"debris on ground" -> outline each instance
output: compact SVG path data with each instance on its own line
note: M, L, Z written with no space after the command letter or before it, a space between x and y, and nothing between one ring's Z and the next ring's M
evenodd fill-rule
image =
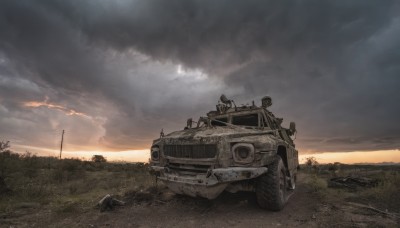
M111 210L115 207L113 206L124 206L125 204L125 202L118 200L114 198L109 194L108 194L102 198L98 203L99 208L100 206L100 211L103 212L107 210Z
M344 177L337 177L330 179L328 183L328 187L337 188L346 188L355 189L358 187L373 187L377 186L378 182L378 180L370 178L364 177L355 177L348 176Z
M378 213L382 214L386 216L393 217L399 219L400 219L400 215L397 213L389 213L387 209L384 211L373 207L369 205L365 205L357 203L349 202L348 203L348 204L353 206L370 210L375 212Z

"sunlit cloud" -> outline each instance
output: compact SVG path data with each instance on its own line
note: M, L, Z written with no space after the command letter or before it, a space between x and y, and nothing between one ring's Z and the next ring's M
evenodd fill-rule
M179 64L177 67L176 73L180 76L189 77L194 80L203 80L208 78L208 75L200 70L198 69L187 69L183 67L183 66Z
M26 107L37 108L41 107L45 107L51 109L55 109L63 112L67 115L71 116L74 115L89 118L91 118L92 117L82 112L79 112L73 109L70 109L66 107L48 102L48 98L46 98L45 101L35 101L23 102L23 106Z

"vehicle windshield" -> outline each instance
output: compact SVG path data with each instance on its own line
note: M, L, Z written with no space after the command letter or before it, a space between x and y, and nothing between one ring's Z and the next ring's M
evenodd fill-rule
M233 125L246 126L258 127L258 115L256 112L255 114L241 115L236 116L232 116L232 123Z

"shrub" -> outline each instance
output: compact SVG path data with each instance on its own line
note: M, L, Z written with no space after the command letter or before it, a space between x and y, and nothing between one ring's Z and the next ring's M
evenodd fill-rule
M52 177L53 175L53 180L59 183L61 183L65 181L71 181L71 180L84 178L86 175L85 170L81 161L77 159L64 159L60 161L59 162L59 167L54 169L53 172Z
M326 180L321 178L316 175L312 175L309 180L308 182L308 186L309 186L312 192L316 193L320 193L326 190L327 188L327 184Z
M304 159L306 159L305 165L308 167L309 172L311 170L318 171L319 167L319 164L315 157L308 157Z
M93 155L91 159L92 161L98 163L107 162L106 158L104 156L100 155Z

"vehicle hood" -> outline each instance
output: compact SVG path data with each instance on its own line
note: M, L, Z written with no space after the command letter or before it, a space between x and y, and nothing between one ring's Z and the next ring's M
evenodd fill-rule
M242 128L238 127L228 127L230 126L224 127L217 126L213 127L196 128L188 129L173 132L165 136L164 139L180 139L193 140L205 138L224 138L229 137L234 138L239 137L273 134L273 131L269 130L251 129Z

